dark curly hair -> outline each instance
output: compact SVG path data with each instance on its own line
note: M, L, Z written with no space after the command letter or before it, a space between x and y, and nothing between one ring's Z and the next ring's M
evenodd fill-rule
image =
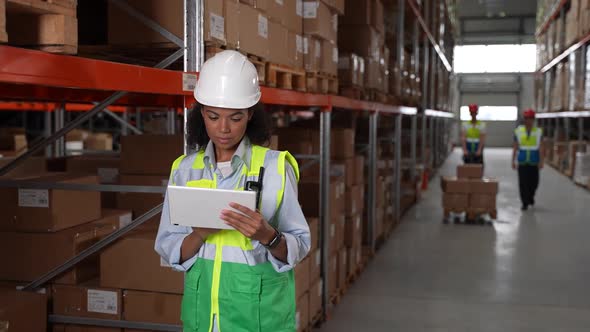
M259 103L249 109L253 112L251 119L248 122L245 135L249 138L252 144L261 145L267 145L271 136L271 120L268 114L263 108L263 106ZM187 122L187 142L189 149L194 150L205 148L210 139L207 133L204 120L201 113L202 105L196 103L189 113Z

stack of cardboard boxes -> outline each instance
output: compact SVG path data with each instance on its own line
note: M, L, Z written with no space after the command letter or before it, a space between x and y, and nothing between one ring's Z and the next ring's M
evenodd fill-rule
M303 0L303 15L304 45L305 67L306 71L313 73L320 73L330 75L334 77L338 76L338 69L339 51L337 42L338 40L338 15L344 13L344 0Z
M497 219L496 198L499 187L498 182L493 179L483 177L483 167L480 165L462 165L457 167L457 177L441 177L441 185L443 192L443 197L442 201L445 212L445 217L449 216L451 212L456 213L461 213L466 212L468 220L473 220L480 215L488 213L492 219Z
M70 314L77 315L81 309L81 303L73 301L72 297L64 297L60 289L78 288L82 285L97 286L100 272L98 255L92 256L56 278L43 291L43 295L32 293L15 293L16 286L35 280L45 273L58 266L114 231L131 222L131 212L124 210L101 209L101 193L90 191L12 188L5 188L0 191L3 207L0 212L0 260L9 267L0 271L0 321L7 321L11 329L45 331L46 325L47 303L53 303L49 310L55 313L63 313L57 305L67 303ZM57 183L98 184L98 176L79 175L71 173L44 173L39 175L13 176L12 179L23 179L39 182ZM89 311L100 312L100 299L92 298L82 303L84 307L90 306Z
M385 40L384 9L381 0L360 1L346 0L346 14L341 18L338 30L338 41L341 52L349 54L355 54L364 58L365 68L365 77L364 88L386 93L388 92L389 79L388 75L389 71L389 53L385 47Z
M2 128L0 131L0 158L7 157L14 157L26 152L28 147L26 135L24 128Z
M563 173L569 177L573 177L574 173L575 173L576 159L578 153L586 153L588 150L588 142L584 141L570 141L568 146L568 150L563 164Z

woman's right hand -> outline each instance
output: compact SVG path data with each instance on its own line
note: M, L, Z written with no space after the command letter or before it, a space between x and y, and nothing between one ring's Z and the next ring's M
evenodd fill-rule
M200 228L193 228L193 232L186 237L185 237L181 246L181 256L180 263L182 263L189 259L198 253L199 250L204 243L208 235L210 235L220 230L215 229Z

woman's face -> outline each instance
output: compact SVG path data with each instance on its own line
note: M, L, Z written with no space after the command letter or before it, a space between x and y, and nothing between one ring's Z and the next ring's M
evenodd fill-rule
M206 106L203 106L202 110L201 110L208 136L217 148L227 150L235 148L241 141L245 134L247 128L248 122L251 117L251 112L247 109L230 109Z

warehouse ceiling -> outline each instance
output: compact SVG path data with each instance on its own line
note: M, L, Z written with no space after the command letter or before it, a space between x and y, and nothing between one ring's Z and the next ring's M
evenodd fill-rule
M458 39L458 44L502 44L525 43L534 43L534 36L536 21L536 16L537 0L459 0L457 8L457 15L459 19L460 31L460 35Z

